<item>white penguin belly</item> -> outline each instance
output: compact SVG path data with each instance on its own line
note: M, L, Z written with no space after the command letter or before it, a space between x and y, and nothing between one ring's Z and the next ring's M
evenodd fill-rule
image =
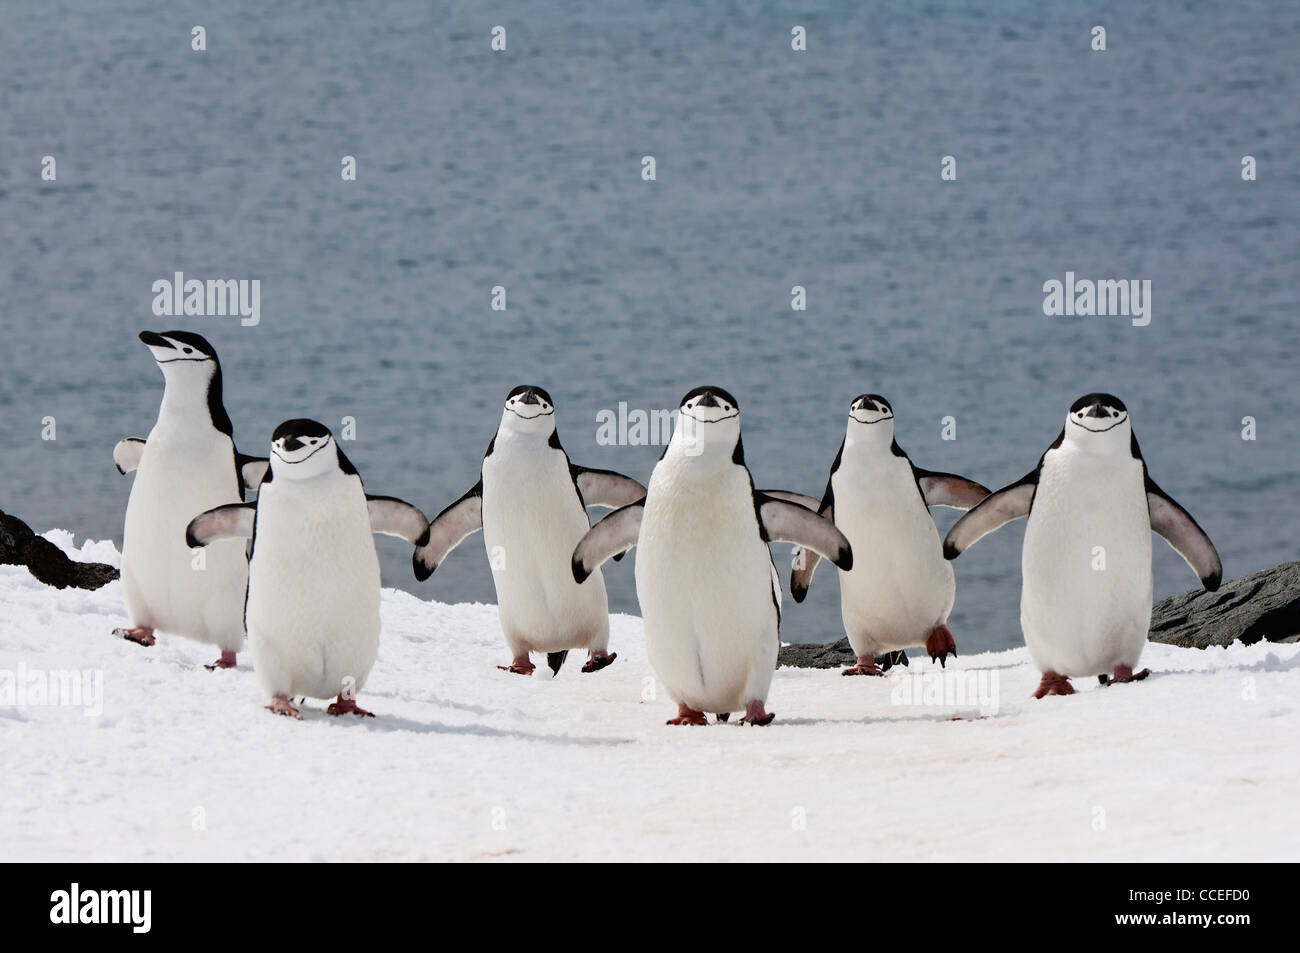
M483 463L483 537L493 574L503 631L514 650L549 652L603 645L608 629L608 602L602 575L598 570L580 586L574 579L571 564L573 551L590 527L589 518L579 500L562 453L548 447L538 452L499 446Z
M743 708L748 701L765 699L778 648L777 617L773 599L771 554L759 536L749 483L743 468L730 466L687 475L682 469L659 466L652 476L638 541L636 580L650 662L674 700L701 711L728 712Z
M839 572L843 622L851 645L858 655L868 655L923 644L935 627L945 622L954 604L955 584L951 564L944 559L936 526L916 486L909 463L902 457L890 457L884 464L846 473L838 470L832 480L835 499L835 523L853 547L854 565L850 572Z
M186 525L207 509L241 501L230 439L213 429L210 436L190 433L180 439L164 428L155 428L142 454L128 502L124 526L122 568L124 594L132 622L220 646L226 650L238 650L243 638L242 614L247 572L244 541L226 540L202 550L198 565L185 540Z
M361 482L320 478L281 491L274 483L262 489L249 581L247 613L249 647L258 676L268 695L282 694L326 698L363 686L377 656L380 627L380 571Z
M1150 525L1140 460L1089 460L1084 454L1057 449L1045 460L1025 533L1022 561L1023 582L1021 620L1027 648L1039 669L1073 677L1110 673L1116 665L1135 665L1146 641L1150 621L1152 590Z

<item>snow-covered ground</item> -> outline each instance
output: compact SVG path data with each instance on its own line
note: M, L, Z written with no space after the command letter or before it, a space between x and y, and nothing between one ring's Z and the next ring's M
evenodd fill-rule
M1075 697L1029 698L1038 678L1023 649L957 659L946 682L922 676L940 669L917 658L902 679L842 678L834 671L780 669L768 705L778 716L773 726L667 727L673 708L647 664L639 618L613 618L614 666L583 676L572 659L554 680L542 665L531 679L496 670L507 658L492 606L430 604L398 590L384 591L381 656L359 701L379 717L331 719L311 700L301 722L271 716L247 660L235 671L206 671L213 649L168 636L147 650L108 635L123 619L119 582L96 592L47 589L19 566L0 566L0 855L9 860L462 860L507 859L946 860L950 859L1195 860L1294 859L1300 855L1300 645L1260 645L1202 652L1152 644L1142 660L1154 673L1143 683L1106 688L1084 681ZM29 694L47 672L89 670L82 706L35 704ZM46 534L76 558L118 562L111 543L93 543L76 550L68 533ZM959 676L971 695L946 702L935 694L957 690Z

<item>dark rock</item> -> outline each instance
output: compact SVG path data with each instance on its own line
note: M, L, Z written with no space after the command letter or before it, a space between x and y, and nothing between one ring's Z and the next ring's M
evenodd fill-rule
M1203 648L1213 645L1226 646L1237 640L1249 644L1263 640L1277 642L1293 640L1300 635L1300 560L1261 571L1224 584L1217 592L1208 592L1202 589L1192 590L1161 601L1153 609L1150 637L1152 641L1188 647Z
M70 559L54 544L36 534L21 520L0 511L0 564L24 565L41 582L61 589L71 587L86 589L97 589L119 577L118 569L105 564L77 562Z
M835 642L826 644L781 644L778 655L778 667L784 666L808 668L838 668L855 664L856 656L846 637ZM882 671L888 671L893 665L910 665L905 652L899 651L876 656L875 659Z
M778 657L778 667L784 666L808 668L837 668L856 663L856 656L849 644L848 638L845 637L835 642L826 644L784 644L780 646Z

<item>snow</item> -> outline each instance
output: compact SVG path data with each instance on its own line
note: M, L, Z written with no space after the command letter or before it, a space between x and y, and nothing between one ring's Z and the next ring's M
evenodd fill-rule
M108 635L124 619L119 582L94 592L45 588L20 566L0 566L0 696L8 683L13 699L0 699L0 851L7 860L961 860L1292 860L1300 850L1296 738L1300 736L1300 645L1255 645L1201 651L1151 644L1142 661L1154 671L1144 683L1107 687L1078 681L1079 695L1032 700L1037 677L1023 649L958 658L947 670L984 684L985 697L946 702L925 696L942 684L915 680L940 668L917 657L901 678L842 678L834 671L780 669L768 700L778 719L766 729L730 724L668 728L672 705L647 664L639 618L612 618L614 665L598 673L580 675L574 656L554 680L542 664L530 679L496 670L507 657L492 605L428 603L400 590L384 590L381 656L359 701L379 717L333 719L311 700L301 722L270 716L246 659L236 671L206 671L214 649L169 636L148 650ZM12 704L33 676L63 670L88 670L102 681L102 713L94 705ZM75 558L117 562L111 542L75 544L70 533L46 534Z

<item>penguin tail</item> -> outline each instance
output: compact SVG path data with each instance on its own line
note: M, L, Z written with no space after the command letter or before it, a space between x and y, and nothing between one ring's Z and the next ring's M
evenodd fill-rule
M547 653L547 663L553 674L557 674L562 666L568 654L568 650L563 651Z

